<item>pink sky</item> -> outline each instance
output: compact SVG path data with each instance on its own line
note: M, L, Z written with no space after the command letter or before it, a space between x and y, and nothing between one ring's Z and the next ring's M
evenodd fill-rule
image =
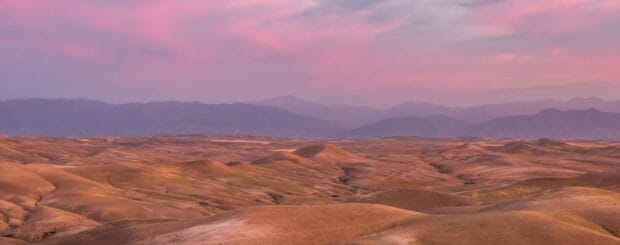
M321 102L384 105L410 100L456 105L581 96L595 96L620 100L620 0L418 0L247 0L243 1L155 0L36 0L0 0L0 86L0 99L31 97L82 97L114 102L165 100L217 102L249 101L280 95L294 95Z

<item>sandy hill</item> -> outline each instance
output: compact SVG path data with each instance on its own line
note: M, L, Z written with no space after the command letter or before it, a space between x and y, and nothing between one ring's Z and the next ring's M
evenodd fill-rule
M314 159L319 158L347 158L353 155L337 146L330 144L311 144L313 145L308 145L300 148L294 151L295 154L308 158Z
M460 244L583 244L617 244L620 239L598 225L583 219L578 216L529 211L510 211L506 212L491 212L476 214L430 216L414 219L389 230L361 238L353 243L362 243L423 244L454 244L456 240Z
M55 138L26 138L0 137L0 168L3 174L0 180L0 244L38 243L46 244L245 244L249 243L276 244L288 243L301 244L452 244L456 241L462 244L504 243L509 244L618 244L620 240L620 161L617 143L604 141L586 141L462 138L446 139L398 137L383 139L329 140L184 136L161 137Z
M351 197L350 197L342 201L357 203L374 203L387 205L404 209L416 211L423 211L435 208L472 205L472 202L465 198L447 193L440 192L422 189L392 189L390 190L376 192L369 194Z
M222 243L240 244L249 243L275 244L295 241L302 244L331 243L340 243L367 234L383 230L404 221L422 215L417 213L386 206L367 204L340 204L334 205L273 206L250 208L224 213L204 220L189 222L173 222L141 225L125 229L121 228L111 229L97 229L71 237L65 240L60 240L59 243L81 243L93 241L103 241L111 243L166 244L170 243L181 244L211 243L215 244ZM106 236L106 234L116 234L113 236ZM158 235L152 236L155 231Z

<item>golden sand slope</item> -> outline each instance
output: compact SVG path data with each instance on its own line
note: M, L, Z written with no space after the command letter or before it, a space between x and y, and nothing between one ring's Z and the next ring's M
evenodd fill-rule
M325 142L312 140L182 136L145 138L22 138L0 137L0 244L35 242L55 244L166 244L170 243L257 244L339 244L343 243L422 244L620 244L620 148L617 143L544 140L413 139L397 138Z

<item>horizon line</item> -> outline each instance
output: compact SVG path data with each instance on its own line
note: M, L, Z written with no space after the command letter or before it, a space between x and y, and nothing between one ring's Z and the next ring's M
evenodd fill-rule
M326 106L348 106L359 107L378 110L382 110L391 108L408 103L429 104L427 105L457 108L472 108L493 105L500 105L524 103L532 103L548 101L565 102L576 100L599 100L607 102L620 102L620 99L609 99L598 96L578 96L565 99L556 99L550 98L542 99L526 100L492 103L484 103L472 105L467 105L463 106L423 101L411 100L405 100L401 102L382 107L362 105L353 103L328 103L320 102L293 95L284 95L280 96L274 96L251 101L214 102L191 100L161 99L163 100L133 101L127 101L117 102L101 99L81 97L34 97L12 98L0 99L0 102L5 102L21 100L80 100L103 103L111 105L140 104L173 102L178 103L196 103L210 105L244 104L257 105L264 101L283 98L289 98L301 101L307 103L316 104Z

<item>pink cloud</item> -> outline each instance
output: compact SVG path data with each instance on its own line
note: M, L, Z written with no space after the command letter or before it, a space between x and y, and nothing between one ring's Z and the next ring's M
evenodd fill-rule
M219 93L232 94L240 87L255 87L258 93L276 89L305 87L315 94L330 89L345 91L353 87L371 90L406 86L458 92L516 88L544 83L553 86L576 82L599 81L620 84L620 75L615 68L620 65L617 45L596 43L620 38L611 28L618 20L620 2L615 0L594 0L504 1L472 7L464 6L457 1L386 1L360 7L358 2L339 1L343 6L332 8L317 0L296 0L196 1L192 0L112 1L43 0L35 1L0 0L0 15L4 26L16 33L0 32L0 41L12 48L48 56L58 56L65 60L78 61L107 76L100 79L115 85L126 84L130 87L151 86L156 90L173 91L177 94L194 93L198 90L220 89ZM60 79L73 76L72 69L58 70ZM32 69L37 68L37 60L30 57ZM594 36L582 40L578 37L587 33Z
M620 2L613 0L557 0L543 1L525 0L523 1L505 1L487 8L482 8L474 17L486 25L496 26L513 31L526 31L533 34L545 35L583 29L598 24L602 16L607 16L619 14L620 9Z

